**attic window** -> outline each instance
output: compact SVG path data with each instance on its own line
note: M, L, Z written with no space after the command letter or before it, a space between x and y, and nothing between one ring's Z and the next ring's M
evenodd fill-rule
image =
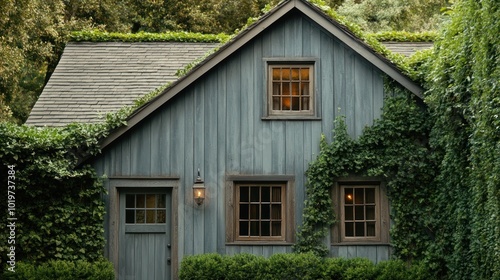
M270 64L268 70L268 107L269 115L278 116L310 116L314 114L314 90L313 86L314 82L313 77L314 70L312 64Z

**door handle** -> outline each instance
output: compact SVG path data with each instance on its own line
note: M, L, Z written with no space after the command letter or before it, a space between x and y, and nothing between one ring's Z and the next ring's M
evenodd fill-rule
M171 258L167 258L167 264L170 265L171 263Z

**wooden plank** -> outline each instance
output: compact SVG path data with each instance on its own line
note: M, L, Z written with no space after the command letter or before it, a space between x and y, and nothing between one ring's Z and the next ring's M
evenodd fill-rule
M130 168L131 158L130 152L131 148L131 141L129 135L127 135L120 141L121 145L121 156L122 160L121 173L123 175L129 175L131 170Z
M373 75L372 79L373 99L373 120L377 119L381 117L382 110L384 102L384 87L383 82L384 84L382 73L381 73L374 68L373 67L372 75Z
M333 73L334 91L334 99L335 97L334 106L334 110L335 116L339 115L346 115L346 79L345 66L344 57L345 59L344 47L337 40L333 40L333 49L334 47L333 56L333 65L334 69Z
M337 257L341 256L339 254L339 246L332 246L331 245L330 250L329 256L332 257Z
M194 109L192 117L194 121L192 129L188 132L189 134L193 133L193 165L192 169L193 174L192 181L187 180L186 185L186 196L190 196L192 200L192 190L191 188L196 178L198 169L200 170L200 174L204 180L210 180L209 175L205 169L205 155L204 153L206 144L211 145L212 143L207 143L205 140L205 91L204 87L206 79L201 79L199 83L195 85L192 92L194 99ZM187 223L188 228L193 230L193 254L204 254L206 231L204 218L206 206L205 203L199 206L193 202L191 207L187 207L190 211L192 216L190 218L192 223ZM190 178L189 171L189 167L185 171L186 178Z
M356 116L355 131L355 138L359 137L362 133L365 126L372 125L373 119L373 104L372 81L372 75L371 66L365 61L362 58L356 57L354 61L355 65L355 75L354 79L355 85L355 112Z
M349 258L353 258L357 257L357 249L356 247L358 246L346 246L347 248L347 256L345 257Z
M321 87L317 93L321 95L322 118L326 121L323 122L323 131L329 134L333 129L333 120L335 115L334 92L334 56L333 39L325 33L321 32L320 35L321 61L320 68L317 72L319 76L317 79L321 79Z
M217 75L217 94L215 95L217 99L217 141L216 145L217 149L217 159L216 163L217 167L217 181L216 185L218 190L217 197L213 199L217 201L217 251L222 254L226 250L225 241L225 234L226 227L232 228L232 224L230 224L224 219L226 207L230 207L227 201L227 197L223 200L225 192L225 176L224 176L226 169L226 115L226 67L222 66L218 68Z
M279 121L273 121L271 127L272 125L272 141L271 145L272 149L271 153L272 153L272 165L271 174L286 174L286 162L285 135L286 131L285 126L285 122Z
M184 168L182 178L184 178L184 188L181 187L180 192L184 193L185 202L183 211L184 213L184 253L190 255L195 254L194 241L195 243L194 224L194 205L191 187L195 180L198 163L195 163L195 153L194 149L195 141L195 109L196 111L195 102L195 93L192 89L183 94L185 97L184 102L184 111L178 117L185 117L185 124L184 131L185 137L183 143L178 143L179 147L184 147L185 153L184 152L185 157L180 162L184 162Z
M345 93L346 97L346 115L345 113L346 118L345 120L348 130L349 134L353 137L355 136L355 124L356 120L355 101L356 103L355 96L356 89L355 87L356 83L355 82L355 70L354 66L355 54L350 50L345 49L344 54L344 60L345 64L344 65L346 74L345 79L346 89Z
M281 57L285 56L285 40L284 23L280 22L275 24L273 29L270 30L271 34L271 56L274 57Z
M240 118L241 104L239 98L240 84L238 80L231 77L240 77L240 57L237 56L227 63L226 81L227 95L226 107L227 111L226 118L227 132L226 161L226 172L231 173L239 173L240 169L240 157L241 129L240 127L241 123Z
M338 257L347 258L348 258L348 247L346 246L338 246Z
M223 199L219 200L219 196L223 197L223 186L218 181L218 173L216 161L218 156L217 145L218 132L217 119L217 95L219 91L217 89L217 74L210 74L205 81L204 85L205 99L205 107L204 111L205 117L205 123L210 125L205 125L204 132L205 136L204 163L204 178L207 189L206 192L206 200L204 210L204 223L205 227L203 232L204 236L204 252L217 252L218 240L218 219L218 215L217 207L219 203L223 203ZM221 217L223 217L223 211Z
M253 131L254 131L252 139L254 148L253 151L253 174L264 174L263 162L264 154L263 155L264 145L264 141L268 141L264 132L264 124L261 119L264 115L265 105L267 93L266 80L266 64L263 60L261 35L257 40L255 40L252 48L253 56L253 69L251 69L253 77L253 88L251 92L251 97L250 102L252 102L254 107L253 111L254 113L250 122L253 124Z
M254 131L253 127L255 106L252 96L255 92L253 72L254 66L254 61L252 49L253 44L249 43L240 53L240 75L236 76L232 75L232 78L240 80L240 88L238 93L240 104L240 125L239 127L241 135L240 154L241 154L240 161L240 173L253 174L253 165L255 148L253 139Z
M377 246L376 258L375 262L378 263L382 261L385 261L390 259L390 247L385 245L381 245L383 246Z
M301 19L302 30L301 34L298 35L301 36L296 38L302 38L302 55L305 57L312 57L312 50L311 46L314 42L312 36L312 29L317 29L312 27L312 25L310 21L303 17L299 18Z
M165 142L162 136L162 115L156 112L150 119L150 156L151 158L150 163L149 172L151 176L159 176L162 172L162 150L164 150Z

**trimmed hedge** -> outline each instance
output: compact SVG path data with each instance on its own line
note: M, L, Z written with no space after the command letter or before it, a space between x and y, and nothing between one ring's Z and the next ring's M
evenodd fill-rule
M1 278L7 280L79 280L115 280L113 265L108 261L103 259L95 262L79 261L74 262L57 260L58 261L50 261L36 265L37 264L18 262L14 273L5 269Z
M402 280L411 279L416 280L433 279L433 277L423 265L418 263L409 265L399 260L393 260L375 264L367 259L357 258L353 259L333 258L322 258L312 254L275 254L267 259L263 257L244 253L232 256L224 256L213 253L185 257L181 264L180 279L216 279L220 280L229 279L233 280L254 279L339 279L352 280L356 279L365 280Z

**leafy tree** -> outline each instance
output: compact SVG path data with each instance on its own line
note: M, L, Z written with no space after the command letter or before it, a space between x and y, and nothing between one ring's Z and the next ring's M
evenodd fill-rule
M418 32L437 29L440 19L440 10L448 4L447 0L414 0L410 1L404 0L346 0L338 8L337 12L346 17L349 21L359 24L365 31L374 32L382 31L403 30L413 32Z

